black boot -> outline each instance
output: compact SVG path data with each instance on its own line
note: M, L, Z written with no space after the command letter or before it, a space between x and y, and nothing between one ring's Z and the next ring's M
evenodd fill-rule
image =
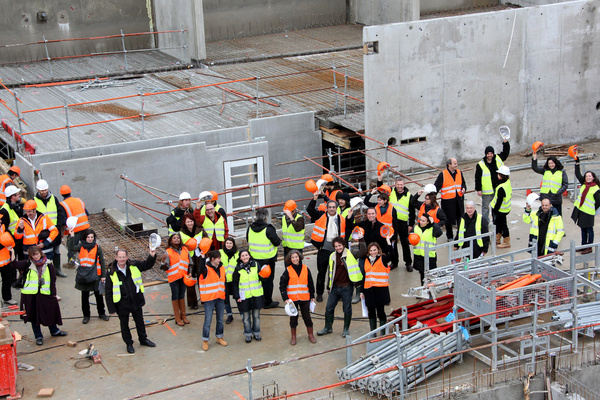
M371 332L375 330L377 327L377 319L375 318L369 318L369 322L370 330ZM376 334L372 335L375 336L376 336Z
M53 263L55 268L56 274L59 278L60 277L64 278L68 276L62 271L62 267L60 263L60 254L59 256L55 256L53 259Z
M332 326L334 318L334 316L335 315L326 313L325 316L325 327L321 330L317 332L317 336L321 336L332 333Z
M342 335L344 338L349 335L349 328L351 323L352 315L351 313L345 313L344 316L344 325Z
M380 327L385 325L386 323L387 325L387 320L379 320L379 325ZM386 334L384 329L380 331L380 336L384 336Z

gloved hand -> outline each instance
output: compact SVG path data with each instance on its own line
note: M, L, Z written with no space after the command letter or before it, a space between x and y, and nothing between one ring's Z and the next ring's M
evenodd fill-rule
M549 243L549 247L551 252L555 252L556 251L558 247L558 243L556 241L552 241Z

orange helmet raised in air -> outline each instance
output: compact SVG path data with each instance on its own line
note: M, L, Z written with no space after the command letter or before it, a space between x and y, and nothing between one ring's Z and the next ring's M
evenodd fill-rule
M12 236L9 232L5 232L0 235L0 242L4 247L11 248L15 246L14 238Z
M390 167L390 164L386 162L380 162L377 167L378 174L386 170Z
M71 194L71 188L67 185L62 185L60 189L60 194L63 195Z
M209 200L212 201L217 201L218 199L218 193L214 191L210 191L210 193L211 193L213 197Z
M318 188L314 180L310 179L312 180L307 180L305 183L305 189L311 193L315 193L318 189Z
M289 200L285 202L284 209L285 210L292 212L293 211L297 208L297 205L295 201L293 200Z
M328 183L332 183L334 180L332 175L330 174L325 174L323 175L322 175L321 179L327 181Z
M380 229L380 236L384 238L390 237L393 236L394 232L393 228L391 226L387 225L383 225Z
M384 193L388 195L392 194L391 193L391 190L390 186L386 184L382 184L382 185L377 188L377 189L380 193Z
M202 238L198 247L199 247L201 251L205 254L209 251L212 243L212 240L209 238Z
M260 271L259 272L259 276L263 278L264 279L268 278L271 274L271 269L269 265L266 264L262 266Z
M409 243L414 246L416 246L420 241L420 236L416 233L410 233L408 237Z
M37 204L35 200L27 200L24 205L23 208L23 210L33 210L37 209Z
M568 148L568 155L575 159L578 157L578 145L573 145Z
M318 208L319 211L323 211L323 212L327 211L327 207L326 203L321 203Z
M191 238L184 244L188 251L194 251L197 247L197 241L195 238Z
M539 149L540 148L544 145L543 142L539 141L537 141L532 144L532 149L535 154Z
M353 230L351 234L351 235L353 239L358 240L364 237L365 232L363 228L358 226L356 226Z

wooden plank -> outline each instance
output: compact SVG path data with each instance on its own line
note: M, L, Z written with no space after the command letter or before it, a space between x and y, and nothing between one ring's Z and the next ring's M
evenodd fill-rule
M350 140L341 138L334 134L324 131L322 131L322 136L323 140L324 140L335 145L337 145L344 148L345 149L349 150L350 148Z

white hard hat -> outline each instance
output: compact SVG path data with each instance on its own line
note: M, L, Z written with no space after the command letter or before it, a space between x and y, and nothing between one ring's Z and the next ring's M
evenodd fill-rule
M161 242L161 237L156 233L152 233L149 238L149 247L151 251L155 250L160 246Z
M293 302L289 302L291 303L286 303L285 308L285 310L286 314L293 317L298 315L298 311Z
M202 191L199 195L199 200L204 201L206 201L212 199L213 196L210 191Z
M18 193L22 190L17 187L13 185L9 185L11 186L7 186L4 191L6 198L8 198L13 195Z
M350 200L350 206L352 209L359 205L363 203L363 199L360 197L355 197Z
M46 180L41 179L37 182L36 187L36 189L39 190L48 190L49 186Z
M323 179L319 179L316 183L316 185L319 191L321 191L323 187L327 184L327 181Z
M68 217L66 221L66 225L68 229L73 229L76 227L78 220L78 218L74 216L70 216L72 217Z
M437 193L437 189L435 185L433 184L426 184L423 190L424 194Z
M179 200L189 200L191 199L191 195L187 192L182 192L179 196Z
M505 165L503 165L499 167L497 171L498 173L503 175L508 176L510 175L510 168Z
M534 193L530 193L526 198L526 202L531 206L533 206L534 202L538 200L540 196L538 194Z

